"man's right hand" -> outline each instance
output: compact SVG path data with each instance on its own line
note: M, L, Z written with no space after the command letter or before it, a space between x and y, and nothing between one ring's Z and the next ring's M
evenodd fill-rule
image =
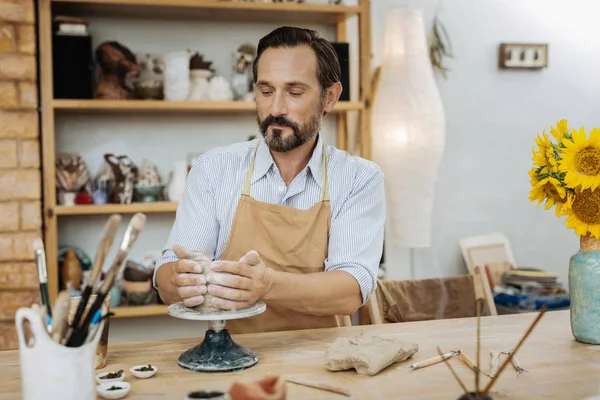
M206 278L203 273L209 268L212 260L202 253L187 249L179 244L175 244L172 249L179 260L167 263L159 267L156 275L159 294L163 302L167 304L170 304L182 301L186 307L194 307L200 305L204 300L204 295L207 291L206 282Z

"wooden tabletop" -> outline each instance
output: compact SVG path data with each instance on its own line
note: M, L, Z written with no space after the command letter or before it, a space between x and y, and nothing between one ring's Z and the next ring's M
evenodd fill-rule
M347 387L355 399L457 399L462 392L444 362L412 372L408 367L411 363L437 355L436 346L440 346L443 352L462 348L472 360L476 360L476 318L460 319L314 330L233 336L236 342L255 351L259 357L259 363L250 369L238 372L213 374L190 372L179 367L176 362L179 354L203 340L203 334L197 338L144 342L109 344L108 364L102 371L123 369L127 371L133 365L151 363L159 367L158 373L150 379L137 379L129 373L127 379L133 386L126 399L149 400L182 400L187 392L194 390L215 389L226 391L234 380L255 380L268 373L296 375L308 380L320 380ZM517 354L522 367L528 371L518 377L513 367L508 365L492 389L495 399L581 399L599 393L600 379L600 346L578 343L572 338L568 311L555 311L546 313ZM373 377L363 376L353 371L329 372L324 365L324 351L338 336L352 336L361 331L399 337L418 344L419 350L412 359L389 367ZM538 314L530 313L481 318L481 350L482 370L490 371L490 349L505 351L513 349ZM0 352L0 400L20 398L18 351ZM345 399L342 395L287 383L289 399ZM474 375L459 359L452 359L452 364L469 389L474 389ZM481 385L485 386L490 380L481 374Z

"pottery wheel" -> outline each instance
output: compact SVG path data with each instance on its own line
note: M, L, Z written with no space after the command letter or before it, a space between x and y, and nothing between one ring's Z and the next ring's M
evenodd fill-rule
M186 307L182 302L173 304L168 307L168 314L176 318L191 320L204 320L209 321L209 327L202 342L194 347L183 352L178 359L178 365L183 368L198 372L232 372L250 368L258 362L258 357L254 352L241 346L234 342L225 326L227 320L246 318L260 314L266 310L266 305L262 302L258 302L247 308L235 310L199 311Z

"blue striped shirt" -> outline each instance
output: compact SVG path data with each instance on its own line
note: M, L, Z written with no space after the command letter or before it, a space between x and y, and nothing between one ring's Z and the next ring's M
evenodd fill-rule
M342 270L354 276L360 287L364 304L376 287L376 280L383 247L384 224L386 215L383 175L379 167L372 162L349 154L327 144L329 190L330 194L331 216L328 251L325 267L325 271ZM256 143L256 139L210 150L200 156L188 175L185 192L176 212L175 221L162 254L157 262L155 272L163 263L178 260L171 249L174 243L180 243L187 248L199 251L216 260L221 259L228 240L233 219ZM321 134L308 164L294 179L288 188L282 178L266 144L261 140L256 155L255 166L251 180L250 196L258 201L279 204L306 210L321 200L322 190L322 139Z

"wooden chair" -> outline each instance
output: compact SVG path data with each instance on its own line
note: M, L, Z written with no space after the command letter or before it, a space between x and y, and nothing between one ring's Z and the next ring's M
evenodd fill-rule
M377 288L366 305L368 312L369 323L374 324L417 321L436 319L471 317L476 316L476 309L477 299L483 299L483 315L497 315L489 285L478 265L471 274L437 278L392 281L378 280Z

